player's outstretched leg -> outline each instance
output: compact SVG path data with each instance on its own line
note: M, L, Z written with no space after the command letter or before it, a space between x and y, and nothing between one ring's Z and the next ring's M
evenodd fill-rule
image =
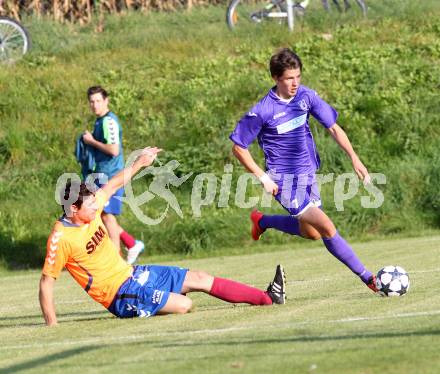
M365 283L368 287L374 291L376 291L375 287L374 276L363 264L357 256L351 247L338 233L333 223L322 210L313 207L308 210L300 217L300 221L304 221L312 226L321 234L323 242L326 247L331 254L343 263Z
M352 270L356 275L358 275L365 284L368 284L372 277L372 273L368 271L356 255L353 250L345 240L336 231L335 235L329 238L323 238L324 244L330 253Z
M292 235L301 236L300 229L299 220L289 215L262 215L261 220L260 218L259 224L260 228L264 230L271 228L275 229L282 232Z
M251 235L254 240L259 240L260 236L268 229L273 229L292 235L300 236L304 238L315 240L321 239L319 232L312 227L304 222L300 224L298 219L290 215L265 215L261 212L255 209L250 213L250 218L252 222Z
M282 266L279 265L273 282L270 285L267 291L262 290L231 280L212 276L204 272L196 271L188 271L182 289L182 293L193 292L197 291L207 293L222 300L232 303L245 303L253 305L285 304L285 278Z
M285 293L286 283L286 279L284 270L282 265L277 265L275 275L273 281L269 285L267 289L267 293L275 304L285 304L286 297Z
M260 224L261 220L263 217L263 213L255 209L250 213L250 218L252 222L251 231L251 235L254 241L259 240L260 236L265 232L265 228L263 229Z
M174 293L170 293L168 299L166 303L160 310L157 314L183 314L187 313L191 310L192 306L192 300L188 297L184 295Z
M373 292L377 292L379 291L376 285L376 275L372 274L371 278L370 278L366 284L368 288L370 288Z

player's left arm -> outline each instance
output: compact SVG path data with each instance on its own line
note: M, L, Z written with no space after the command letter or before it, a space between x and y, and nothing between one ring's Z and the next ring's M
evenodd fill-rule
M113 195L118 189L122 187L129 182L132 178L141 168L146 167L151 165L157 156L161 149L154 147L145 147L141 153L131 166L127 167L110 179L108 183L100 189L109 197Z
M54 288L55 278L48 275L42 274L40 281L39 292L39 299L42 312L47 326L53 326L57 325L57 319L55 310L53 292Z
M368 183L370 179L368 171L354 150L350 141L347 135L343 129L336 123L327 129L330 134L339 146L349 157L352 163L354 170L358 176L364 183Z

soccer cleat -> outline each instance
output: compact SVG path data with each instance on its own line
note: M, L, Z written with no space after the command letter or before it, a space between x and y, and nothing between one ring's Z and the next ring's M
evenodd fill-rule
M366 284L368 288L370 288L374 293L378 292L378 290L376 284L376 277L377 276L373 275L372 276Z
M250 213L250 218L252 222L251 235L253 239L253 240L257 241L260 237L265 231L265 229L263 229L259 226L259 222L263 216L263 213L255 209Z
M144 244L142 241L136 240L135 245L129 249L128 248L127 260L126 260L129 265L132 265L137 259L140 253L142 253L144 250Z
M285 304L286 300L285 293L286 282L284 270L282 265L277 265L275 275L273 281L269 285L267 289L267 293L270 298L274 304Z

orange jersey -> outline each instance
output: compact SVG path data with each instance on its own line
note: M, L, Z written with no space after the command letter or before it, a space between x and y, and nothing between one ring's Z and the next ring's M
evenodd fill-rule
M120 257L101 219L101 212L108 199L104 191L100 190L96 194L96 202L99 208L93 221L88 224L80 226L75 225L63 218L57 221L47 243L47 253L43 270L43 274L54 278L58 278L64 266L73 277L88 294L96 301L108 308L112 302L119 288L125 280L131 276L133 268Z

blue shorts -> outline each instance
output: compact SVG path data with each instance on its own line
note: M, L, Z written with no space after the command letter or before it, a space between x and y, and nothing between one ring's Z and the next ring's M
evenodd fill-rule
M122 201L120 198L123 196L124 192L124 188L120 188L112 195L104 207L103 212L106 213L116 215L120 215L122 212Z
M321 200L318 186L315 175L304 178L285 178L280 181L276 181L279 187L278 193L274 198L294 217L298 217L302 214L309 208L313 206L316 207L321 207Z
M188 269L171 266L147 265L134 266L133 275L122 284L117 293L112 303L108 309L111 313L120 318L149 317L154 315L163 308L169 297L170 293L181 293L186 274Z

